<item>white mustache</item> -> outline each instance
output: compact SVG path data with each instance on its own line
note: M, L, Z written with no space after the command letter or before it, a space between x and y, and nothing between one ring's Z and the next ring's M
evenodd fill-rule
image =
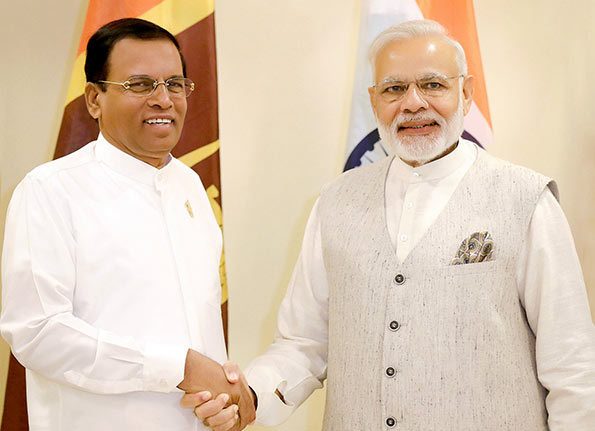
M437 115L399 114L393 121L391 125L391 129L396 132L403 123L415 121L435 122L441 126L445 126L446 122L443 118Z

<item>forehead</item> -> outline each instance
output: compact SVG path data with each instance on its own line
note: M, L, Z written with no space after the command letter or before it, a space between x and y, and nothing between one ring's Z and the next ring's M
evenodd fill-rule
M181 59L178 51L175 45L169 39L154 39L146 40L131 38L125 38L115 43L109 55L108 62L108 75L110 79L124 79L130 76L137 75L148 75L153 77L162 79L175 75L183 75Z
M454 76L458 74L458 67L456 61L456 49L440 37L419 37L413 39L389 42L377 55L375 66L375 82L380 82L385 79L394 78L408 80L417 79L425 75L438 73L447 76Z

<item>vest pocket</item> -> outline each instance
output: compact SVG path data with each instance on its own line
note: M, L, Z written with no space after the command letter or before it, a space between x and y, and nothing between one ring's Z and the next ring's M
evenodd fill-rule
M492 261L475 263L462 264L456 265L449 265L443 268L445 275L450 276L454 276L471 274L478 273L488 273L493 271L497 268L499 263L496 259Z

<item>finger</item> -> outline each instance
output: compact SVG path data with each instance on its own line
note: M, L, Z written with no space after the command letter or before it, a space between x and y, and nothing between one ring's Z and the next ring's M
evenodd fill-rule
M223 426L231 422L232 426L238 420L233 418L239 418L237 405L231 405L223 410L217 414L206 419L203 423L208 426L212 428L219 426Z
M191 394L187 393L181 398L180 403L181 407L186 408L193 408L204 403L212 398L211 392L206 391L200 392Z
M228 431L235 426L238 420L238 415L236 414L235 416L224 423L216 426L213 426L212 429L214 431Z
M205 419L218 414L223 410L229 400L229 394L219 394L214 400L208 401L201 405L199 405L193 410L196 416L201 419Z
M236 363L232 361L227 361L223 366L223 368L225 372L227 378L230 383L235 383L239 381L240 376L241 372L239 367Z

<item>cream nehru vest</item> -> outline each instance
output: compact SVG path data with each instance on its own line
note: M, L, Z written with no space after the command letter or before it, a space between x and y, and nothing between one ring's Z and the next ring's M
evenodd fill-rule
M545 390L536 378L535 338L528 324L519 297L515 280L515 267L536 202L548 183L556 194L555 182L530 170L501 161L480 150L477 158L439 216L404 262L399 264L387 230L384 200L385 180L391 159L349 171L324 188L319 199L323 255L329 287L328 386L323 431L378 430L393 429L406 431L453 430L546 430ZM473 233L490 232L494 242L494 260L489 262L449 266L462 241Z

